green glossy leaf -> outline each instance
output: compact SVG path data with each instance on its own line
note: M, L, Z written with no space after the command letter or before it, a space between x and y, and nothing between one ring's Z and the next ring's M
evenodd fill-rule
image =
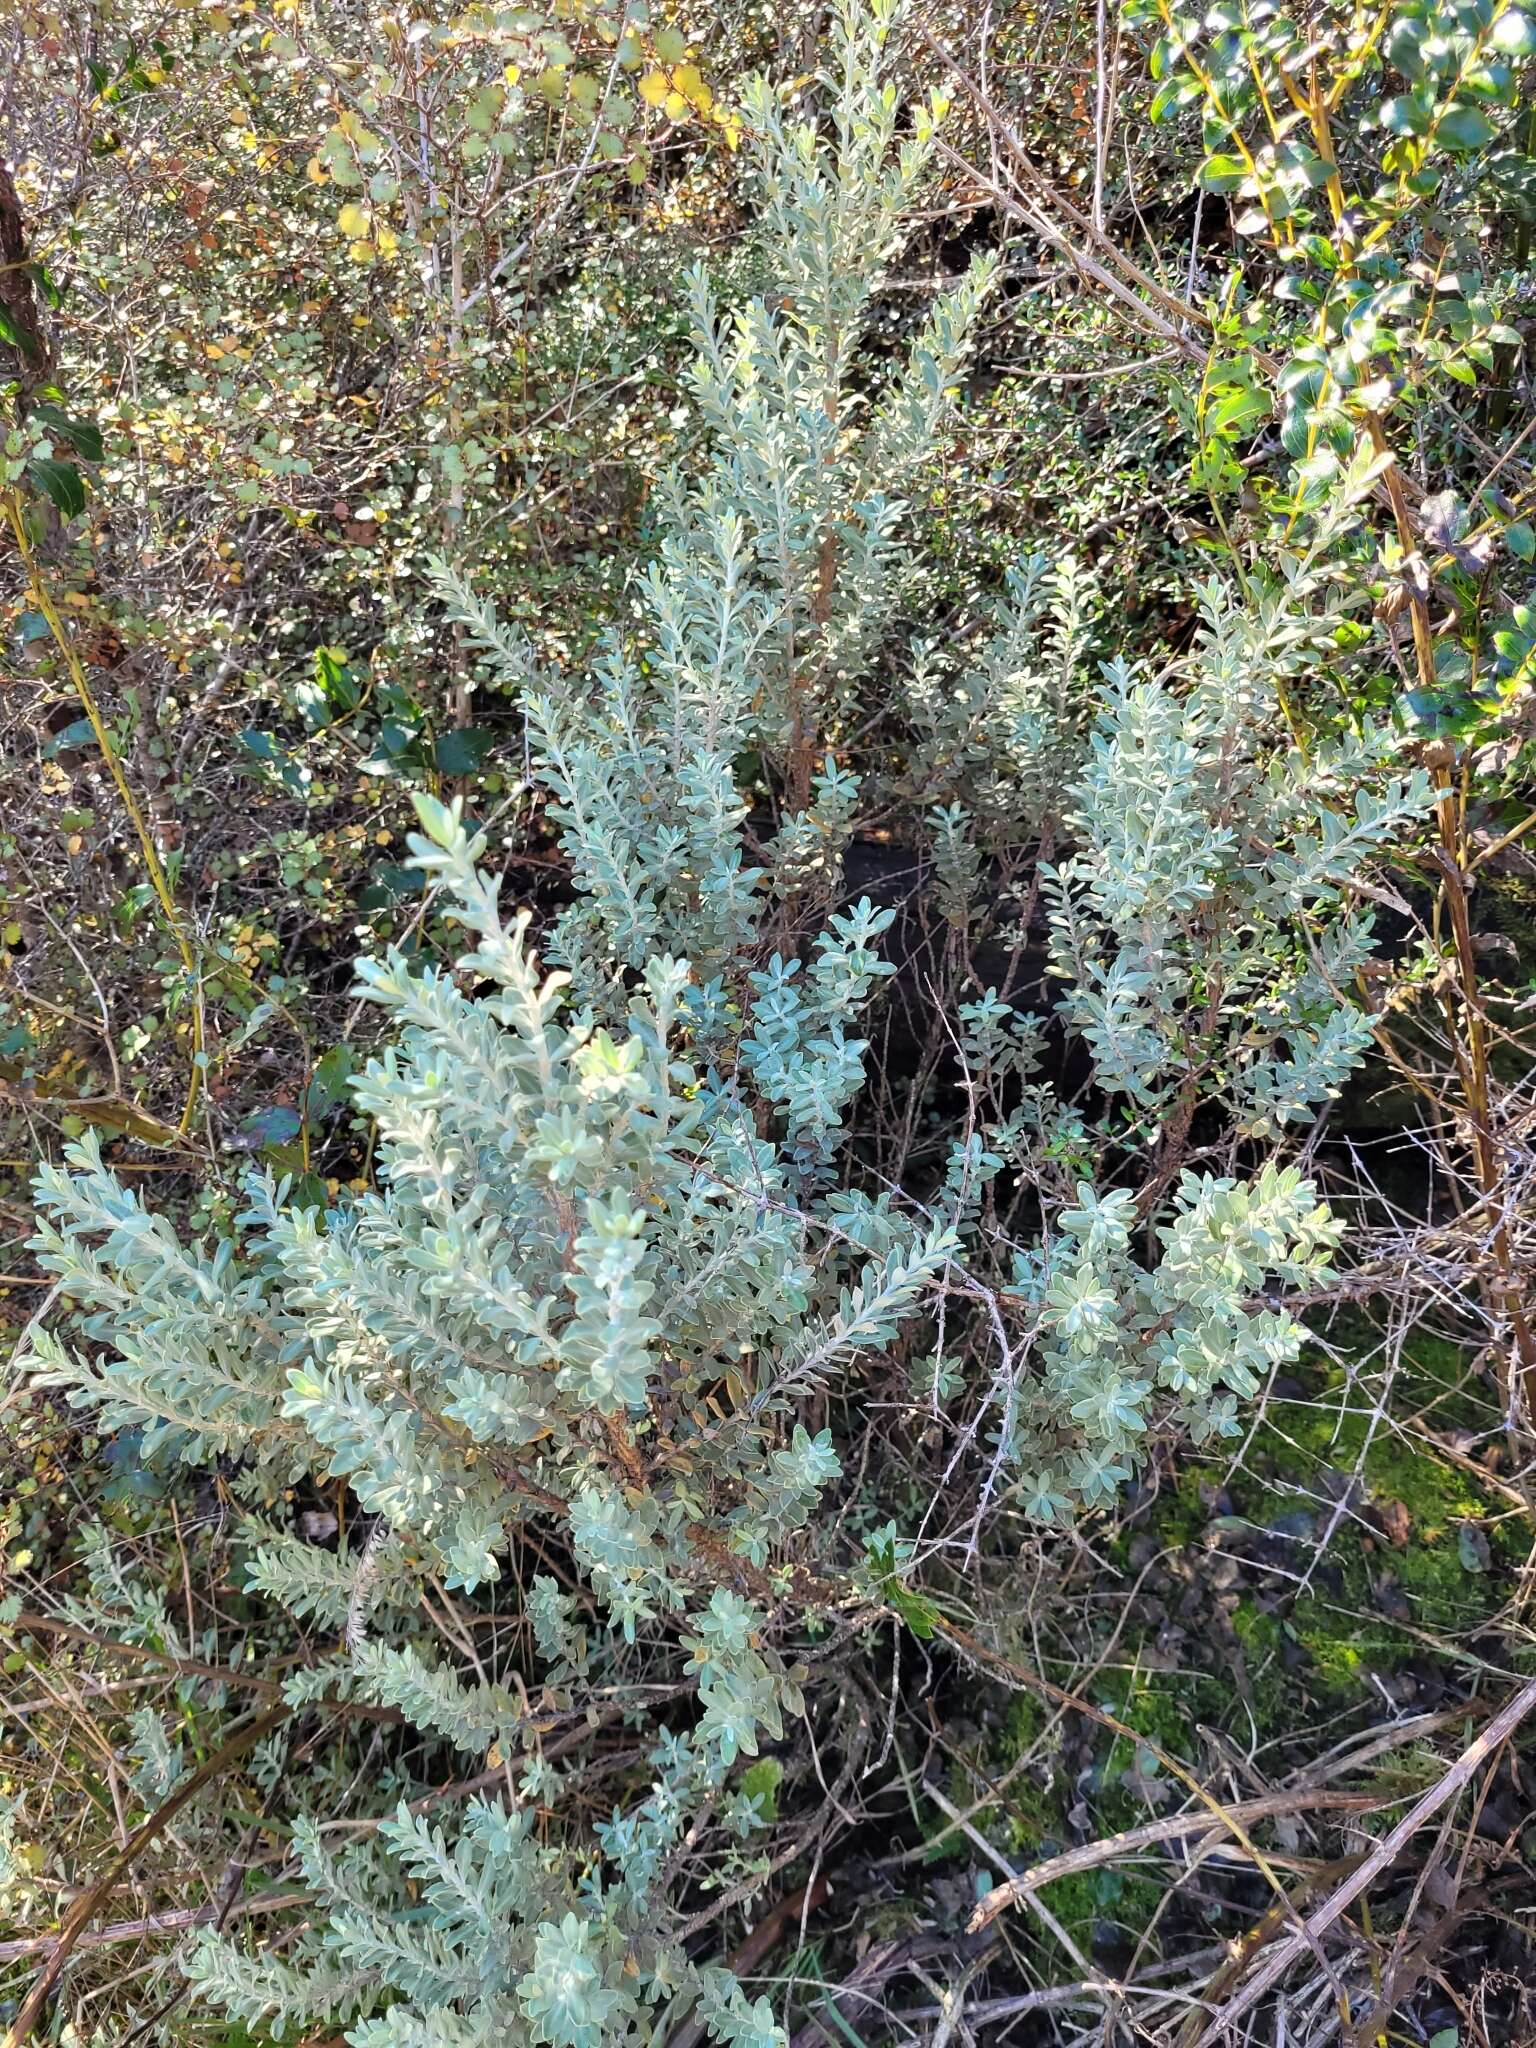
M1385 54L1389 64L1411 82L1417 83L1426 75L1422 46L1429 29L1428 21L1405 14L1395 24L1385 44Z
M1441 116L1436 127L1436 139L1446 147L1459 153L1470 153L1491 141L1497 132L1492 122L1477 108L1459 103L1446 110Z
M743 1794L755 1804L764 1821L778 1818L778 1791L783 1775L782 1765L775 1759L765 1757L758 1760L743 1773L740 1786Z
M78 470L72 464L52 458L34 457L26 463L26 473L35 486L47 496L66 519L74 518L84 511L87 500L85 485Z
M45 302L53 311L61 308L64 301L64 292L42 263L34 261L26 266L28 273L32 278Z
M1200 172L1201 183L1210 191L1225 192L1237 189L1249 175L1248 166L1243 160L1226 154L1217 153L1207 158Z
M452 776L466 776L475 773L482 764L494 741L494 736L489 730L481 728L460 728L442 735L435 741L434 754L435 764L440 773Z
M251 1149L266 1149L286 1144L297 1138L302 1127L302 1120L298 1112L290 1106L273 1104L257 1110L245 1118L240 1127L241 1142Z
M44 427L55 442L62 440L83 461L98 463L103 459L104 447L100 428L94 421L76 418L66 413L60 405L52 402L44 402L34 407L33 418Z
M345 1045L339 1045L331 1048L315 1063L306 1088L306 1110L313 1117L318 1117L346 1098L350 1078L357 1069L357 1062L351 1048Z
M1536 53L1536 17L1511 7L1505 11L1494 25L1490 38L1492 46L1509 56L1524 59Z

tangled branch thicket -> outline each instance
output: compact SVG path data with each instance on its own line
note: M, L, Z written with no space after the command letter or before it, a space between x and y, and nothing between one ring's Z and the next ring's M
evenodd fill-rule
M361 2048L1029 2041L1469 2044L1532 2040L1529 1559L1536 1429L1529 774L1536 626L1528 452L1532 19L1501 0L1297 9L941 10L850 0L802 26L599 8L365 10L367 40L326 0L153 10L24 8L0 206L13 676L3 1056L16 1220L0 1867L6 2042L345 2040Z

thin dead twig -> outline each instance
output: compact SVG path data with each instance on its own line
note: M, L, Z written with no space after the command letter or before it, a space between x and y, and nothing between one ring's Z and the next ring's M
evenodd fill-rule
M1434 1786L1423 1794L1396 1825L1295 1933L1277 1946L1266 1963L1240 1988L1196 2041L1193 2048L1207 2048L1284 1976L1305 1947L1314 1947L1379 1875L1394 1862L1417 1830L1466 1784L1490 1755L1505 1741L1536 1704L1536 1678L1521 1687Z
M180 1908L113 1923L81 1935L73 1946L82 1952L165 1934L181 1932L211 1923L221 1915L220 1901L212 1899L197 1907ZM236 1902L222 1917L228 1919L280 1911L309 1903L313 1895L307 1890L289 1890L260 1894ZM58 1933L19 1938L0 1943L0 1964L52 1952L61 1938Z
M1036 1864L985 1894L972 1913L970 1928L982 1929L1010 1906L1021 1902L1037 1889L1060 1878L1100 1866L1138 1850L1199 1835L1208 1836L1222 1833L1222 1823L1207 1810L1167 1817L1061 1853ZM1227 1806L1226 1814L1244 1825L1273 1816L1311 1811L1375 1811L1388 1802L1370 1793L1279 1791Z
M229 1737L174 1793L136 1829L102 1875L75 1900L60 1928L56 1946L25 1997L4 2038L3 2048L23 2048L41 2017L73 1951L98 1906L182 1808L231 1765L289 1718L291 1710L285 1703L257 1716Z

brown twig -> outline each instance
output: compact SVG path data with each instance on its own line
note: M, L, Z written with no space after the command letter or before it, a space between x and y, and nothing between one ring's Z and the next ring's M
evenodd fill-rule
M170 1797L136 1829L102 1875L77 1898L62 1923L55 1948L26 1995L4 2038L3 2048L23 2048L39 2021L74 1949L102 1900L119 1883L144 1851L187 1804L237 1760L288 1719L292 1710L285 1703L265 1711L236 1731L184 1781Z
M131 1642L114 1642L75 1625L25 1611L7 1628L7 1634L47 1634L132 1660L148 1661L176 1676L197 1677L251 1691L276 1701L282 1698L281 1684L248 1671L183 1657ZM335 1712L396 1726L404 1718L398 1709L345 1699L327 1697L314 1703ZM303 1659L292 1659L293 1664L302 1668Z
M1137 1850L1198 1835L1213 1835L1221 1832L1221 1823L1209 1812L1184 1813L1145 1824L1043 1860L985 1894L974 1909L969 1924L974 1931L985 1927L1008 1907L1022 1902L1030 1893L1058 1879L1108 1863ZM1225 1810L1243 1825L1277 1815L1319 1810L1368 1812L1379 1809L1384 1801L1370 1793L1281 1791L1235 1803Z
M190 1930L211 1923L223 1913L223 1919L275 1912L309 1903L313 1895L307 1890L288 1890L259 1894L237 1902L225 1913L218 1899L212 1899L197 1907L180 1908L113 1923L79 1936L74 1945L77 1951L84 1952L148 1937ZM18 1938L0 1944L0 1964L53 1952L61 1938L60 1933Z
M1242 1986L1197 2039L1194 2048L1204 2048L1236 2023L1291 1967L1305 1946L1315 1946L1378 1876L1394 1862L1417 1830L1463 1787L1536 1705L1536 1678L1521 1686L1434 1786L1427 1790L1356 1868Z
M749 1975L771 1954L791 1922L804 1919L824 1902L831 1888L825 1877L819 1876L809 1884L799 1887L771 1910L729 1958L729 1968L739 1979ZM704 2036L706 2022L696 2012L685 2019L666 2043L666 2048L697 2048Z

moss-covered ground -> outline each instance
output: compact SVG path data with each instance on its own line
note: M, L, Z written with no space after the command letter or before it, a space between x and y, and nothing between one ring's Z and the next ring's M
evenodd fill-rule
M1267 1399L1256 1428L1226 1461L1184 1462L1107 1532L1097 1549L1125 1593L1098 1603L1109 1648L1082 1691L1145 1740L1139 1744L1006 1693L972 1715L951 1755L949 1798L968 1808L996 1793L972 1824L1015 1867L1151 1819L1185 1798L1156 1752L1202 1769L1233 1759L1233 1786L1245 1795L1339 1739L1393 1713L1437 1706L1475 1689L1480 1673L1536 1668L1536 1650L1521 1617L1521 1578L1535 1532L1528 1512L1501 1482L1496 1400L1456 1345L1419 1336L1387 1372L1350 1363L1337 1333ZM1130 1865L1069 1876L1044 1888L1041 1897L1073 1942L1104 1953L1143 1939L1167 1901L1165 1877ZM978 1861L975 1842L952 1830L933 1841L932 1858ZM1399 1779L1414 1769L1412 1751L1391 1754L1381 1768Z

